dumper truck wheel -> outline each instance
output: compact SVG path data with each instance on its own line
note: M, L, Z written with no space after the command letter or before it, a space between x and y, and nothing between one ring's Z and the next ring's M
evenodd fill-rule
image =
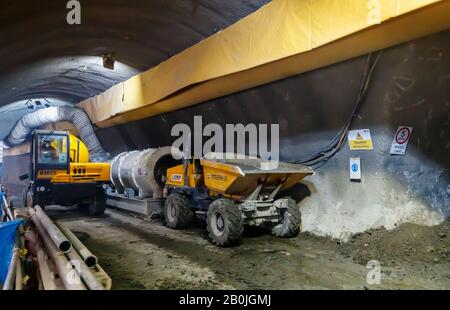
M167 198L165 203L164 210L164 218L166 226L173 229L183 229L188 227L193 220L194 216L192 209L192 203L190 198L186 195L179 193L171 193Z
M272 228L272 234L278 237L283 238L289 238L294 237L298 235L300 231L301 221L301 212L294 199L290 198L291 197L286 197L287 203L287 208L281 211L282 218L281 223Z
M106 195L103 190L98 189L96 194L92 202L92 203L89 204L88 209L89 215L95 216L102 215L104 214L106 207Z
M213 243L220 246L230 246L239 244L244 228L244 219L242 215L242 211L236 206L234 202L228 199L218 199L211 203L207 215L207 229L212 242Z

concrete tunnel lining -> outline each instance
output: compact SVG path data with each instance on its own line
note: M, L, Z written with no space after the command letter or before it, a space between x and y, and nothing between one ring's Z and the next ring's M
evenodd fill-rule
M72 27L66 23L66 3L56 0L41 2L29 0L20 0L4 2L0 17L4 26L0 31L2 42L0 57L9 61L0 63L0 106L23 99L53 97L73 103L73 104L103 91L120 81L124 80L139 72L150 68L253 12L269 1L267 0L252 0L243 2L236 0L222 1L218 0L158 1L139 0L128 3L125 9L121 0L101 1L87 1L83 3L82 24ZM102 69L100 57L104 54L113 54L119 66L124 66L123 70L113 71ZM83 69L86 64L87 70Z

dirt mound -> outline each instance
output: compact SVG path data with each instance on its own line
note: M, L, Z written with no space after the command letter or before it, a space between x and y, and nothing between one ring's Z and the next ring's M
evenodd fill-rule
M371 260L377 260L386 266L394 266L404 262L445 263L450 262L450 220L446 220L443 224L432 227L426 227L413 224L404 224L391 231L383 229L378 229L370 230L361 234L354 235L352 239L347 243L341 245L339 251L344 255L348 257L352 257L354 261L365 266Z

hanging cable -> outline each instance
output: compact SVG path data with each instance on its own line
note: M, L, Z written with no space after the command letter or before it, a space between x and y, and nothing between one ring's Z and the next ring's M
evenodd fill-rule
M293 163L307 165L317 169L321 167L337 153L341 150L346 140L348 130L352 127L355 117L357 116L365 97L374 71L381 55L381 51L374 56L372 53L368 55L361 85L358 94L357 99L350 115L345 125L341 128L336 136L322 150L315 154L296 161Z

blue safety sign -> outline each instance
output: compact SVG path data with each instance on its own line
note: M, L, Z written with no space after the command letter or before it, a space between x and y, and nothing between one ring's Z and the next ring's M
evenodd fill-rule
M350 171L350 179L353 180L361 180L361 159L359 158L350 158L350 167L349 165Z

